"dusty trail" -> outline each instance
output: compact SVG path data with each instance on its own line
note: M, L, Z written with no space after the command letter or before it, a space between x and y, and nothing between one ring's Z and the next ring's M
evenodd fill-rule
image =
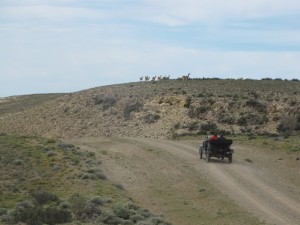
M82 147L99 153L105 149L105 160L106 172L110 178L122 184L132 194L134 199L148 207L164 214L175 224L181 225L214 224L261 224L300 225L300 188L299 167L291 169L288 165L282 164L278 167L278 162L272 161L268 155L258 151L254 154L248 153L253 150L243 146L235 146L236 150L233 159L233 163L212 158L210 163L199 159L198 147L196 142L159 140L138 138L121 138L112 140L108 139L102 140L90 138L77 141ZM206 188L212 187L212 192L207 191L199 194L199 185ZM251 155L256 163L250 163L244 160ZM249 215L253 215L260 220L248 221ZM228 202L227 198L232 200L238 207L224 202ZM250 214L245 215L238 211L237 207ZM224 222L221 214L229 214ZM234 212L230 221L230 210ZM222 193L225 197L219 196L218 192ZM242 218L237 222L236 217ZM208 212L211 216L205 216ZM184 202L183 207L180 202Z
M195 163L194 160L198 156L198 152L195 151L195 147L184 144L171 141L144 140L138 139L137 141L166 150L172 154L176 154L178 157L182 157L192 162L195 168L210 175L213 184L217 185L219 189L237 202L241 206L250 212L269 223L274 224L289 224L291 225L300 224L300 203L299 198L290 198L283 192L277 189L276 188L276 184L281 181L276 180L272 180L272 183L266 183L263 177L259 177L254 169L243 165L238 157L233 164L229 165L226 163L218 163L220 162L214 159L215 163L207 163L203 160L199 162Z

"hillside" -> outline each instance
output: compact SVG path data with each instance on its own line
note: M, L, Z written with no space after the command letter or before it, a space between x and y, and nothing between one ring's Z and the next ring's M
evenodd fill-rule
M142 208L132 201L129 195L119 183L115 183L109 180L103 172L102 159L98 157L92 152L80 149L72 144L67 143L54 139L48 139L37 137L20 137L5 135L0 135L0 175L1 179L0 188L0 224L20 224L35 225L48 224L50 225L66 223L70 225L77 224L107 224L111 225L124 224L145 224L154 225L156 221L160 221L160 225L171 225L161 216L157 216L153 214L148 210Z
M300 219L299 139L300 121L300 81L266 80L242 80L194 79L192 80L166 80L158 82L139 82L98 87L73 93L15 96L0 99L0 171L1 175L0 192L0 224L27 224L32 225L65 223L90 225L95 224L118 224L157 225L226 224L235 225L296 224ZM215 131L225 133L228 138L233 139L233 161L230 165L226 160L214 158L208 163L199 158L198 148L207 133ZM274 136L278 131L282 134Z
M62 96L64 94L36 94L32 95L14 96L11 97L5 98L0 99L0 116L3 116L7 114L15 113L26 110L30 109L46 102Z
M299 129L300 116L300 82L294 81L270 80L209 80L195 79L193 80L170 80L155 82L139 82L99 87L78 92L61 95L52 95L39 101L38 104L32 104L32 98L17 97L13 98L14 105L19 103L25 107L12 107L11 99L5 99L0 102L0 131L7 133L26 135L40 135L50 137L60 137L64 138L90 136L125 136L159 138L173 138L181 135L203 133L215 131L235 133L262 134L277 133L278 125L283 132L292 132ZM288 124L287 128L284 124Z

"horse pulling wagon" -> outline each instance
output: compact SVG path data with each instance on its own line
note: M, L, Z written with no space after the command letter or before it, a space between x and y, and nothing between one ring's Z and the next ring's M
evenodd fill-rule
M202 144L199 149L200 159L202 159L204 154L206 157L206 161L209 162L211 157L216 157L219 159L225 160L224 159L224 158L228 158L228 162L231 163L232 161L233 149L231 149L231 146L233 142L231 139L218 139L216 140L205 140Z

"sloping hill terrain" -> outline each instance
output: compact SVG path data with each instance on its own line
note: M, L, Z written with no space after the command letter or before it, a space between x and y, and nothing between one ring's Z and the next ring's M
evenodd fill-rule
M297 224L300 219L299 139L300 121L300 81L266 80L259 81L247 80L198 80L169 80L157 82L144 82L114 85L94 88L74 93L41 95L17 96L0 99L0 214L4 223L13 223L24 222L31 225L52 224L67 222L79 224L122 224L159 225L171 223L177 225L220 224L236 225L245 224L253 225L272 224ZM210 163L200 160L198 152L199 145L205 137L199 135L217 131L230 135L234 142L233 147L235 151L232 165L220 159L212 159ZM166 216L156 216L142 208L148 208L156 214ZM169 138L178 140L164 140ZM273 134L280 132L279 136Z
M109 225L126 224L144 224L155 225L157 220L162 225L170 225L162 216L157 216L135 204L130 198L128 194L119 183L115 183L107 179L103 172L103 167L100 159L93 152L82 150L72 144L66 143L59 140L36 137L19 137L3 135L0 138L0 224L19 224L36 225L47 224L51 225L58 224L105 224Z
M100 87L69 94L51 96L42 103L27 107L20 111L10 107L10 99L6 99L6 103L0 102L0 131L10 133L25 135L39 135L53 137L113 136L124 136L162 138L168 138L188 134L206 133L208 131L218 131L234 133L252 133L256 134L271 133L277 133L278 126L284 131L290 132L299 129L300 117L300 82L295 81L265 80L258 81L252 80L169 80L157 82L144 82L123 84ZM15 98L14 102L22 101L22 105L27 106L31 98Z
M10 114L24 111L37 106L46 102L62 96L64 94L34 94L34 95L14 96L6 98L0 98L0 116L3 116L7 114Z

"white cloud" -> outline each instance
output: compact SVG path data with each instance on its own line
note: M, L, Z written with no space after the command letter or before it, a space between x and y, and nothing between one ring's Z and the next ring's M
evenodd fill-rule
M0 17L8 19L10 18L26 19L36 19L59 20L67 20L79 18L100 19L107 19L111 17L107 12L91 9L79 8L69 7L65 7L45 5L39 5L37 6L28 6L8 7L4 7L0 8Z
M66 0L62 1L56 0L22 0L18 1L14 0L4 0L0 4L4 5L0 9L0 18L9 18L11 17L24 19L27 18L41 18L55 20L62 20L78 18L95 19L120 19L118 20L130 19L138 21L149 21L163 24L171 26L180 26L192 23L201 23L216 24L221 23L227 20L238 20L290 15L299 15L300 7L300 2L293 0L245 0L241 1L233 0L174 0L148 0L136 1L126 3L118 1L112 1L103 0L95 1L89 0L85 1L75 0Z
M182 23L207 22L211 23L220 22L227 19L239 19L256 18L274 16L280 16L288 14L299 14L300 6L300 2L293 0L245 0L241 1L233 0L187 0L183 1L179 0L166 0L162 1L158 0L146 0L147 5L151 6L153 14L151 18L157 22L157 18L161 18L160 22L162 23L169 24L168 20L171 18ZM169 19L164 21L164 17Z

